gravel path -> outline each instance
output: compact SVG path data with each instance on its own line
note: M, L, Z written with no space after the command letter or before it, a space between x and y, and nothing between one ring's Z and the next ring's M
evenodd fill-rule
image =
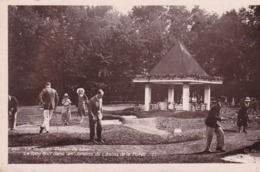
M123 124L128 127L135 129L139 131L151 134L155 134L159 135L166 138L169 133L165 131L157 129L156 124L156 118L142 118L130 119L124 118L123 120Z

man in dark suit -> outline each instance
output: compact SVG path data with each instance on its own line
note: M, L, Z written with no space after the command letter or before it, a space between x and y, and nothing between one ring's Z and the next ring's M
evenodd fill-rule
M205 122L206 126L206 150L205 148L204 152L210 152L210 147L212 140L214 131L216 133L217 139L217 145L216 150L219 151L223 152L226 150L223 150L224 144L224 133L221 127L217 122L222 120L220 116L220 110L223 105L225 100L224 97L220 97L215 105L212 106L207 117Z
M17 97L11 96L9 94L8 98L9 102L8 104L9 120L9 128L11 128L11 130L15 129L16 127L16 122L18 107L18 102L16 98Z
M90 133L90 141L94 143L101 142L99 143L103 143L105 142L101 139L102 127L101 122L103 114L102 103L102 98L104 94L103 90L99 89L96 95L89 100L89 102L88 109L89 107L88 113L89 117ZM97 133L97 141L94 140L95 132Z
M49 82L48 81L45 85L46 88L42 90L40 94L39 93L39 98L40 102L43 106L44 110L43 113L44 119L43 123L40 128L40 135L45 127L46 130L48 134L49 132L49 123L51 119L53 112L57 106L59 101L59 97L57 92L56 90L51 88L51 83Z

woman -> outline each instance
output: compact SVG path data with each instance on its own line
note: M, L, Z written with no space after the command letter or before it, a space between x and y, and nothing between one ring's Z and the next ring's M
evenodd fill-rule
M85 94L84 95L85 91L83 88L79 88L77 89L78 99L78 114L80 117L80 123L84 122L83 121L83 117L86 116L86 104L88 104L88 98Z
M245 99L243 104L241 105L241 109L239 110L238 115L237 125L239 128L239 132L241 131L241 127L243 127L243 132L247 133L246 130L248 118L248 112L247 112L249 108L250 102L251 101L249 97L245 97L247 98Z

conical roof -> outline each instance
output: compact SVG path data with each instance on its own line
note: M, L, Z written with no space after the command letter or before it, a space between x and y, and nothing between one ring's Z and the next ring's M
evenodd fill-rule
M200 66L187 50L181 43L177 43L174 47L170 49L170 50L166 55L166 56L162 58L160 62L149 72L149 75L180 75L178 74L187 75L195 75L208 76L207 74Z

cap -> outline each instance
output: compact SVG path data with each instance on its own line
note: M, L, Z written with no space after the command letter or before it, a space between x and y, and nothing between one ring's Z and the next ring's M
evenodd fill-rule
M100 88L97 92L97 94L99 94L104 95L104 91L101 89Z

